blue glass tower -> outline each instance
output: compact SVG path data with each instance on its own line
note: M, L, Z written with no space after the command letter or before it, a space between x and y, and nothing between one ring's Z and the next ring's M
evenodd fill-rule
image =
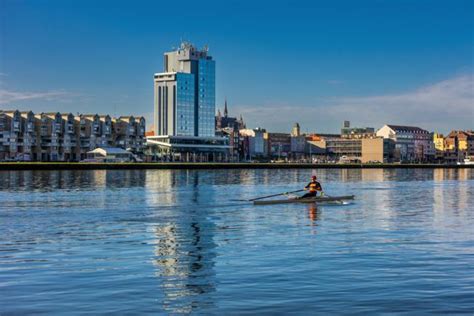
M170 52L164 54L164 72L155 74L154 78L155 86L155 105L154 118L156 135L182 136L215 137L215 62L208 54L207 46L201 50L196 49L191 43L183 42L178 50Z

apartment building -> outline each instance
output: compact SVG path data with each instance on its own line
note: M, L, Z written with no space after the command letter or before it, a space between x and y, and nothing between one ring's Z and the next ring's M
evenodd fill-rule
M0 111L0 160L49 161L79 161L87 158L87 152L99 147L107 148L120 147L135 153L142 153L144 149L145 129L146 123L144 118L130 116L113 119L109 115L87 114L74 115L70 113L45 113L35 114L31 111L24 112L16 111Z
M21 133L21 113L18 111L0 111L0 159L9 159L18 155L18 153L21 149L19 145L19 140Z
M435 156L435 145L433 141L433 134L425 130L418 127L394 125L385 125L377 131L376 136L391 139L395 142L396 150L395 156L397 160L404 161L413 161L420 162L433 160Z
M444 160L451 163L460 162L470 158L474 157L474 131L452 130L444 139Z
M282 133L268 132L264 134L264 138L267 144L267 155L270 157L280 159L285 158L290 156L291 150L291 137L289 133Z

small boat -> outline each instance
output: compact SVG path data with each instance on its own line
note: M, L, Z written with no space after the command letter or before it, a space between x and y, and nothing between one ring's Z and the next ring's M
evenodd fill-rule
M354 199L355 195L351 195L347 196L321 196L305 198L294 198L282 200L265 200L253 201L254 205L269 205L276 204L299 203L311 203L332 202L350 200Z

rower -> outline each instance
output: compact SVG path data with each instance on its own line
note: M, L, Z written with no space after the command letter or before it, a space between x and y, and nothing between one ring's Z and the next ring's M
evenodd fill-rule
M317 178L314 174L311 179L311 181L304 189L310 191L299 198L303 198L314 197L316 196L318 191L322 192L321 193L321 197L323 195L322 188L321 184L317 181Z

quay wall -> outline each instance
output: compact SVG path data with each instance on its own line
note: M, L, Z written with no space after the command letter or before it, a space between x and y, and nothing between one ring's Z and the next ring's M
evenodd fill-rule
M311 169L316 168L339 169L351 169L390 168L394 169L417 168L453 168L457 169L466 168L474 168L474 165L430 164L329 164L277 163L171 163L81 163L45 162L6 162L0 164L0 170L75 170L134 169Z

